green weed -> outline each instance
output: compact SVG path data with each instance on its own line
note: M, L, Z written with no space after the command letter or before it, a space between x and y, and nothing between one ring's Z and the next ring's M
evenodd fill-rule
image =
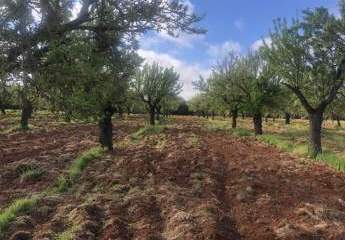
M18 199L9 206L1 211L0 214L0 236L2 235L8 226L11 221L12 221L20 214L28 212L36 205L37 201L37 197L32 197L30 198Z

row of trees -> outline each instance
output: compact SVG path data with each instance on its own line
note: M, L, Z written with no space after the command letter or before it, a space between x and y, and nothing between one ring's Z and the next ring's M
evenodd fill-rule
M340 1L341 17L335 17L325 8L303 11L303 19L294 19L291 24L281 20L275 21L275 28L270 34L270 41L265 43L257 52L251 52L244 56L237 56L231 53L214 67L211 75L207 80L202 79L194 84L202 92L190 102L194 109L203 112L223 112L226 108L232 116L232 127L236 127L236 119L239 112L243 112L253 117L255 134L262 134L262 115L267 114L274 115L283 114L289 124L291 115L305 115L309 118L310 132L310 152L312 156L322 153L321 138L322 121L327 113L340 124L339 119L344 116L345 106L344 96L345 82L345 1Z
M53 111L62 111L65 115L66 120L73 118L93 118L99 120L100 132L100 141L103 146L112 149L112 129L111 118L116 111L121 113L124 109L133 107L133 100L138 95L150 109L152 125L157 112L159 114L172 103L168 98L175 98L181 87L178 83L178 76L173 69L164 69L155 64L151 66L144 66L141 70L142 59L137 55L138 43L138 36L149 31L164 31L174 36L182 32L200 34L206 32L195 25L201 20L188 7L183 0L174 0L170 1L160 0L147 1L117 0L85 0L77 1L55 0L5 0L0 3L0 103L3 113L9 95L16 93L20 97L21 117L21 128L27 129L29 120L35 105L34 99L41 98ZM78 4L82 4L79 11L76 10Z

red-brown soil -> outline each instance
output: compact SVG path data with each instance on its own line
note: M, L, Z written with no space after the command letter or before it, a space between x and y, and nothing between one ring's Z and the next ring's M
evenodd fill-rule
M70 163L83 151L97 145L98 136L97 127L95 124L73 124L69 125L63 125L56 127L52 131L42 130L36 130L32 132L24 133L24 132L9 134L0 134L0 208L6 206L11 200L41 191L55 183L58 176L69 167ZM26 166L36 166L45 173L42 176L34 181L22 181L20 177L20 169ZM131 124L127 123L118 123L115 125L114 140L122 135L128 135Z
M299 159L262 144L252 138L236 138L220 132L210 132L204 128L201 121L191 118L178 118L161 133L132 140L126 131L115 139L118 149L113 153L91 163L69 192L43 198L31 214L20 217L10 225L7 237L14 239L21 234L37 239L53 239L60 234L72 234L73 239L141 239L145 240L164 239L168 240L179 239L248 239L252 240L279 239L345 239L345 174L337 172L323 165Z

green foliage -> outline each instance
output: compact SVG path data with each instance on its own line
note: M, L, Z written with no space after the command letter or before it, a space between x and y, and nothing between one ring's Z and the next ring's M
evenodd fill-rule
M153 125L155 124L155 118L156 114L161 114L162 106L167 107L171 106L174 100L176 99L182 88L182 83L179 82L179 76L177 72L172 68L165 68L160 66L156 63L151 65L145 64L142 69L138 71L134 79L132 80L131 85L140 100L144 102L150 114L150 124Z
M29 211L36 205L37 201L36 197L32 197L30 198L18 199L9 206L6 208L1 210L0 213L0 238L8 226L10 222L14 220L18 215Z

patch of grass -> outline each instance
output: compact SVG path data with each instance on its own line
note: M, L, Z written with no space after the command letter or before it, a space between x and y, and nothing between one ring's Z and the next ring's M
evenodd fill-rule
M321 154L317 155L316 160L324 162L340 171L345 171L345 159L338 156L336 154L329 151L325 151Z
M254 134L249 130L241 128L236 128L234 129L229 129L230 133L235 136L242 137L248 136L252 136Z
M187 139L188 145L195 147L199 146L200 145L200 141L199 137L193 134L192 136Z
M76 179L74 178L78 177L88 164L91 161L102 156L104 152L104 150L103 149L99 147L94 147L96 148L91 148L91 149L85 152L73 162L71 167L68 172L69 172L69 177L72 179Z
M68 189L72 186L72 182L70 178L67 178L63 176L59 176L59 177L56 184L56 191L61 193L66 192L67 192Z
M0 237L4 232L7 228L10 222L12 221L20 214L28 212L36 205L37 201L37 197L32 197L30 198L18 199L9 206L1 211L0 214Z
M251 136L253 135L252 131L244 128L231 128L231 126L230 122L226 121L216 120L209 120L206 126L207 128L208 129L212 131L225 131L231 134L232 135L240 137Z
M67 176L63 176L63 175L59 177L56 184L55 185L55 190L58 192L66 192L73 184L76 180L78 178L89 163L91 161L100 157L104 154L104 150L103 149L99 147L95 147L85 152L75 160L74 161L71 166L68 172Z
M163 132L166 127L167 126L161 125L155 125L153 126L149 125L140 129L136 132L131 135L130 138L133 140L138 140L143 138L144 137L158 134L162 132Z
M258 137L258 139L268 144L273 145L277 147L282 150L296 154L300 156L307 157L309 156L308 149L308 145L306 144L294 144L287 140L283 139L282 140L279 136L273 135L263 135ZM315 160L324 162L331 166L340 171L345 171L345 158L342 158L333 152L325 150L323 153L316 156Z
M267 134L261 136L257 136L257 139L266 143L277 147L282 150L293 153L298 153L294 151L298 148L298 152L302 154L300 155L304 155L305 154L303 145L296 144L294 144L289 141L279 137L275 135ZM308 152L307 150L306 154Z
M226 131L230 129L230 123L225 121L215 120L209 120L206 125L207 129L213 131Z
M41 169L37 168L32 168L34 169L29 169L22 173L20 177L21 178L21 182L30 181L36 181L40 179L45 173L45 171Z
M21 182L28 181L35 181L40 179L45 173L45 171L43 170L38 166L34 164L21 164L16 168L16 172L20 175Z
M76 233L79 229L78 226L74 226L70 228L61 233L57 234L54 239L57 240L74 240L75 238Z

